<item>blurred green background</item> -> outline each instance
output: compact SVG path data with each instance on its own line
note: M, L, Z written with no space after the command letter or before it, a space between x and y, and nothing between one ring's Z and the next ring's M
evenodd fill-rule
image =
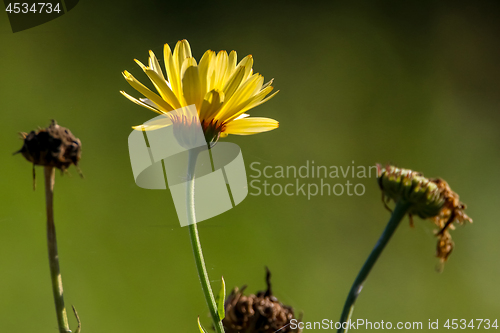
M72 177L56 175L55 211L66 304L77 306L85 332L197 332L196 318L199 314L205 327L211 325L198 280L186 228L180 228L169 192L139 189L134 183L126 143L132 127L156 115L124 99L118 90L138 95L120 75L125 68L143 82L148 80L132 59L146 61L150 48L161 58L163 44L187 38L198 60L206 49L238 51L239 58L252 53L255 71L275 80L275 88L282 90L273 100L251 111L251 115L272 117L280 121L280 129L251 137L227 137L241 147L247 168L256 160L264 165L303 166L307 160L326 166L370 165L387 162L424 172L427 177L443 177L460 196L475 223L452 232L456 247L442 274L436 273L435 242L431 222L417 219L413 230L405 219L371 274L358 301L353 317L376 321L417 321L484 318L497 319L500 315L498 194L500 182L500 38L500 9L497 1L453 2L419 1L309 2L220 2L123 1L118 4L83 0L74 10L49 23L13 35L5 12L0 13L0 119L4 127L0 132L0 332L57 332L46 251L42 170L38 168L37 191L32 190L31 165L18 155L11 155L23 145L16 133L47 126L52 118L72 130L83 143L83 181L72 167ZM281 301L304 313L305 321L337 320L352 281L385 226L390 214L383 208L375 178L356 180L367 187L364 196L320 196L308 200L303 196L248 196L238 207L198 225L209 273L216 291L222 274L229 288L246 284L251 292L264 289L264 265L273 271L274 291ZM286 184L288 180L269 180Z

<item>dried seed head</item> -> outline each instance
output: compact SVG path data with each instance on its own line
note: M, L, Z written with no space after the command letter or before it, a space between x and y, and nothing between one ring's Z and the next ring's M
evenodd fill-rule
M452 251L454 247L454 244L451 238L451 237L450 233L446 230L442 233L438 234L438 241L437 246L436 257L440 258L441 262L445 262Z
M444 198L445 202L443 206L438 215L434 217L434 221L436 225L442 229L439 233L443 233L447 228L454 228L452 224L454 222L461 224L468 222L472 223L472 219L465 214L466 205L464 203L460 202L458 194L451 190L447 182L441 179L434 179L433 181L438 187Z
M48 128L32 131L28 134L20 133L24 141L22 148L16 153L21 153L27 160L35 165L50 166L57 168L63 171L73 164L77 167L81 156L81 141L73 135L69 129L59 126L55 120L52 121Z
M283 333L302 332L298 329L292 329L290 326L290 321L295 318L293 308L282 304L277 298L272 295L269 270L267 270L267 275L266 279L267 285L267 290L258 292L256 295L243 295L246 285L240 289L235 288L227 298L225 304L225 311L226 315L223 321L224 328L226 333L273 333L278 332Z
M378 164L378 182L382 192L382 196L384 204L391 199L396 202L403 201L412 204L409 210L410 222L412 226L412 215L417 215L422 218L427 219L431 219L439 229L436 233L438 239L437 252L436 256L444 263L452 251L454 245L448 230L454 228L452 224L454 222L461 224L468 222L472 223L472 219L467 216L464 211L466 207L459 199L458 194L451 190L447 182L439 178L426 178L420 173L407 169L402 169L391 166L387 166L383 168Z

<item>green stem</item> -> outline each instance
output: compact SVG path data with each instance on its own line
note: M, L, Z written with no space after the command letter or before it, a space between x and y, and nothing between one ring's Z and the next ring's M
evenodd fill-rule
M355 302L361 291L364 283L368 275L385 247L401 221L409 210L411 204L401 201L400 200L397 204L385 229L357 276L351 288L344 306L340 321L342 327L338 329L337 333L346 333L348 330L349 322L353 312Z
M66 333L71 332L69 328L66 309L65 308L63 294L63 286L60 271L55 228L53 208L53 193L55 178L55 168L50 166L45 166L44 169L45 187L46 201L47 223L47 232L48 250L52 287L55 304L59 330L60 333Z
M210 283L204 260L196 222L195 211L195 177L194 177L196 162L199 151L195 149L191 149L189 152L186 199L187 205L187 213L189 233L197 270L205 299L209 308L215 329L217 333L224 333L224 329L217 311L217 307Z

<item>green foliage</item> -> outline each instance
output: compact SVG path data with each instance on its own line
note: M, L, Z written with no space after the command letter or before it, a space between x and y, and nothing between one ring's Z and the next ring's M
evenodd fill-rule
M206 331L202 326L199 319L199 315L197 321L198 324L198 327L200 331L200 333L207 333Z
M225 309L224 304L226 296L225 289L225 282L223 276L221 279L221 287L216 301L217 303L217 309L220 321L222 321L225 317Z

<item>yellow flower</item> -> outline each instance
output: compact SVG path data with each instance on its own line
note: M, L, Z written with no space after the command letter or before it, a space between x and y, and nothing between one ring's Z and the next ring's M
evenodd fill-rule
M190 46L187 40L178 41L173 52L167 43L164 47L164 54L166 73L165 77L154 53L150 50L149 67L135 60L152 82L159 95L146 87L127 71L122 73L131 86L145 97L137 99L122 91L123 95L133 102L160 114L167 114L171 111L180 109L192 105L196 107L199 119L208 143L215 143L220 137L224 137L229 134L248 135L269 131L279 126L278 121L269 118L249 117L245 112L267 101L275 95L278 91L268 96L273 89L272 80L264 84L264 77L258 73L254 74L252 69L253 59L250 54L237 63L237 55L234 50L228 55L226 51L215 52L210 50L206 51L198 64L192 56ZM156 124L151 126L141 125L133 128L151 130L161 127Z

